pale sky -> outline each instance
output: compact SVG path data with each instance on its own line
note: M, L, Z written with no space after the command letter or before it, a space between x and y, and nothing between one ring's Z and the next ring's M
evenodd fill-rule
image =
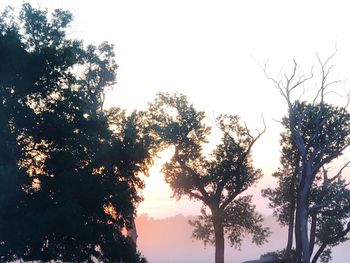
M277 76L280 71L291 69L292 59L296 59L304 72L308 73L312 65L317 65L316 52L323 58L328 57L337 47L339 51L333 61L335 65L333 79L348 79L350 75L350 10L346 1L307 1L259 0L255 1L183 0L172 1L164 0L85 1L81 0L34 0L29 2L36 6L67 9L74 13L75 21L70 30L71 36L83 39L87 43L97 44L103 41L108 41L114 44L119 66L115 90L107 95L106 106L116 105L129 109L144 109L158 91L179 92L184 93L199 110L205 110L210 120L221 113L239 114L252 130L262 129L261 115L263 112L268 130L253 150L255 166L263 170L264 176L257 189L253 190L258 209L267 215L272 212L266 208L266 200L261 200L259 188L272 184L271 174L279 164L279 134L281 130L280 124L273 120L281 118L286 112L284 101L272 84L265 77L259 66L269 60L268 69L272 76ZM171 192L164 182L159 170L160 163L152 170L151 177L146 180L145 201L139 206L139 213L147 213L157 218L181 213L188 214L197 214L199 205L186 201L177 202L170 198ZM9 4L17 6L23 1L11 0L0 0L0 9ZM311 93L318 79L314 79L306 87Z

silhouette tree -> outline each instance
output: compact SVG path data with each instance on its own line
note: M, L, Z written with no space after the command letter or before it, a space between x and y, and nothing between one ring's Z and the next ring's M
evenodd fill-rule
M137 112L127 117L124 111L111 109L106 115L103 109L105 91L114 84L117 66L114 59L113 46L105 42L98 46L84 46L81 41L67 38L66 32L73 15L64 10L55 10L49 17L46 10L38 10L27 4L23 4L20 14L17 18L12 9L7 7L0 19L0 163L0 261L24 260L29 261L39 260L44 261L56 260L67 262L92 262L93 258L107 262L146 262L137 251L135 246L123 233L123 228L130 228L132 224L136 205L142 200L137 191L144 186L137 174L147 170L152 161L152 140L142 132L142 114Z
M346 237L337 235L346 227L346 220L350 217L349 202L350 192L347 188L347 184L342 175L343 170L348 164L347 162L336 175L329 177L327 170L323 167L316 176L312 185L310 196L310 205L314 207L309 213L309 221L311 222L310 237L310 255L312 255L314 249L315 243L320 245L325 242L326 237L332 237L333 243L335 245L346 240ZM297 182L299 177L298 170L300 159L297 148L288 130L289 119L285 117L282 122L286 130L281 136L282 154L281 160L282 168L277 171L274 175L278 180L278 186L275 188L268 188L263 190L263 196L269 198L270 205L274 210L274 214L282 225L288 225L288 240L286 249L284 253L287 262L292 262L292 248L294 235L295 213L297 198L298 186ZM302 130L303 138L310 138L313 131L310 128L314 122L315 112L318 112L318 105L313 106L304 102L298 106L301 112L309 112L302 117ZM328 115L332 115L336 117L341 114L337 108L327 105L324 111L328 111ZM329 259L330 255L330 250L324 253ZM313 262L317 261L316 254L313 258ZM318 254L323 253L320 249ZM332 224L328 223L331 219ZM331 241L328 245L332 246Z
M325 103L325 96L329 94L331 85L338 83L337 81L329 82L328 78L333 66L329 66L329 62L333 55L324 62L319 59L321 74L320 86L311 104L292 99L292 94L307 81L313 77L298 76L297 71L298 67L295 61L292 73L279 80L273 79L266 74L269 79L273 81L286 101L288 108L288 116L284 121L288 138L286 142L291 151L282 157L282 162L285 158L289 164L283 166L283 170L287 167L292 167L282 178L291 177L290 182L280 184L276 192L270 191L270 200L277 209L277 213L281 215L278 210L287 204L289 221L291 227L295 208L295 217L294 224L296 247L296 258L292 261L307 263L311 261L315 243L323 244L314 256L315 262L327 245L334 245L343 240L348 228L344 228L344 219L349 216L347 203L349 195L345 182L341 176L343 170L348 164L344 165L337 174L329 178L325 167L338 158L350 144L350 115L346 109L348 102L345 107L335 107ZM285 193L286 189L290 189L290 196L296 198L282 198L279 205L276 201L281 193ZM332 237L330 242L326 241L326 236ZM309 232L309 219L311 223L311 228ZM325 251L326 257L329 251ZM318 242L314 238L319 238Z
M207 141L211 130L204 122L204 112L198 111L189 103L184 95L159 94L155 102L150 105L150 112L154 123L153 130L164 147L174 147L174 154L172 158L163 168L166 180L170 185L176 197L188 196L203 203L202 214L199 218L190 222L195 228L193 234L194 238L201 239L206 243L215 244L215 263L224 263L224 237L226 233L231 245L240 246L243 236L247 233L252 234L254 243L262 245L269 233L268 229L262 226L263 217L255 211L255 206L251 204L251 196L240 195L262 177L261 171L253 167L251 155L251 149L263 132L253 137L246 126L241 124L238 116L221 115L217 118L216 123L222 134L222 139L210 155L204 156L203 147Z

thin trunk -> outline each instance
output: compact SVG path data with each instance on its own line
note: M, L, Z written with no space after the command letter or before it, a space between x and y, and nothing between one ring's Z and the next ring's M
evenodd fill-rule
M301 215L300 222L300 228L302 255L302 262L305 263L309 263L310 261L309 238L308 240L308 216L305 198L305 196L303 196L302 204L300 208L300 217Z
M289 218L288 233L288 239L286 249L286 254L285 259L286 257L286 262L289 263L291 262L291 251L293 242L293 238L294 222L294 213L292 218L291 216L290 220Z
M312 260L312 263L316 263L318 259L326 247L327 245L326 241L325 243L323 243L316 253Z
M301 261L302 250L301 247L302 241L301 243L300 225L300 212L298 208L298 203L297 206L295 220L295 234L296 250L292 262L296 263L300 263ZM298 198L299 200L299 197Z
M294 228L295 212L295 183L296 175L294 172L289 190L290 206L289 216L288 233L288 239L286 249L285 259L287 263L291 263L292 261L291 253L293 242L293 232Z
M310 243L309 247L310 253L309 251L310 255L310 259L313 253L315 242L316 234L315 236L316 232L316 222L317 216L316 218L316 213L313 213L311 216L311 221L310 238Z

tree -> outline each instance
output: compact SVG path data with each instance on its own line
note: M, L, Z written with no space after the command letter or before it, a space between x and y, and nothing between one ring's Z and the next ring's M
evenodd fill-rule
M123 234L123 229L131 227L137 204L142 200L137 191L144 186L138 174L147 170L152 161L152 139L142 132L142 113L134 113L128 117L123 111L112 109L107 113L103 111L104 94L114 84L117 66L114 59L113 45L103 43L97 47L91 45L84 47L82 42L66 38L66 32L73 15L64 10L55 10L49 18L46 10L38 10L27 4L23 4L19 17L15 16L9 7L0 17L0 117L0 261L23 260L91 262L93 258L107 262L144 262L133 243Z
M345 218L349 216L347 207L348 193L345 182L341 177L343 169L348 166L348 162L329 180L325 167L338 158L350 144L350 116L345 107L336 107L326 103L325 98L330 90L330 86L338 81L328 82L330 72L333 66L329 66L329 62L333 55L324 62L319 59L321 74L320 86L311 104L292 99L292 94L307 81L314 76L306 77L297 74L297 64L294 60L293 72L289 75L285 74L283 79L277 80L270 77L265 73L270 80L272 80L286 101L288 108L288 116L283 122L286 128L288 147L293 150L281 158L289 162L288 166L294 167L280 178L291 178L290 182L283 185L283 180L280 180L280 189L276 192L270 191L270 201L274 202L279 194L285 193L288 188L295 192L290 197L284 198L280 204L276 203L272 205L279 209L285 204L289 204L289 211L290 227L295 216L294 226L296 242L296 258L294 262L310 263L315 243L315 237L319 238L319 243L327 246L323 240L325 235L316 234L326 231L327 235L339 241L343 238L346 231L343 227ZM329 219L325 216L333 213L332 220L335 227L331 227ZM319 252L313 257L317 260ZM310 233L309 230L309 219L311 223ZM321 175L323 172L323 181Z
M349 211L349 196L350 192L347 188L347 184L342 175L342 171L348 165L346 164L337 175L329 178L328 171L323 167L316 176L312 186L310 197L310 206L319 207L325 205L319 210L310 210L309 221L311 222L310 237L310 252L311 256L314 249L315 243L322 245L327 237L332 237L333 241L336 235L345 228L346 220L350 216ZM281 161L282 167L274 175L278 180L278 184L276 188L268 188L263 190L263 196L269 198L270 203L270 207L274 209L274 214L282 225L288 226L288 240L286 248L284 252L286 262L292 262L292 249L294 234L295 212L298 188L297 182L298 178L298 165L300 161L297 149L288 131L288 124L289 120L286 116L282 122L286 130L281 137L282 152ZM309 127L312 122L312 115L303 116L303 137L307 138L311 136ZM303 103L301 107L305 113L306 106L310 108L307 112L317 111L317 109L312 110L313 106L309 104ZM331 107L327 109L333 112L331 114L336 115L337 109ZM335 240L343 242L346 240L344 236L340 236ZM317 258L315 254L312 261L316 262ZM325 223L332 219L332 224ZM323 252L319 249L318 255ZM330 251L326 252L330 257ZM335 226L339 227L335 230Z
M253 236L253 242L259 245L266 241L266 238L269 234L269 230L262 225L263 217L255 211L255 206L251 204L251 196L242 196L243 192L258 181L262 175L260 170L254 168L252 163L251 150L255 142L259 139L263 132L253 137L246 126L242 124L238 116L221 115L217 118L216 123L222 134L222 139L210 155L204 156L203 147L207 141L211 130L204 122L204 112L198 111L189 103L184 95L159 94L155 102L150 106L153 122L153 130L165 148L170 146L174 148L174 154L171 160L165 164L163 170L166 180L170 185L176 197L187 196L203 203L202 214L198 219L191 221L191 225L195 227L193 234L194 238L201 239L206 243L215 244L215 263L224 263L224 255L225 233L232 245L239 247L243 237L247 232Z

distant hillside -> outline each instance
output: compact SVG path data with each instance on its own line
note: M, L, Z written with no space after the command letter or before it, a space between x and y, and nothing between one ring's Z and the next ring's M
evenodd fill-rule
M179 215L162 219L153 219L144 214L136 218L136 223L139 237L138 244L140 250L146 256L150 263L212 263L214 259L214 251L213 247L209 247L205 248L202 242L195 240L191 238L192 229L188 222L189 217ZM244 240L241 251L236 250L226 245L226 251L225 255L227 263L238 263L247 260L258 259L260 255L270 251L281 249L286 245L286 229L280 227L272 216L265 217L265 225L270 227L273 233L268 243L260 247L251 244L251 240L248 236ZM347 247L349 243L334 249L334 260L331 262L340 263L345 263L350 262L350 251Z

